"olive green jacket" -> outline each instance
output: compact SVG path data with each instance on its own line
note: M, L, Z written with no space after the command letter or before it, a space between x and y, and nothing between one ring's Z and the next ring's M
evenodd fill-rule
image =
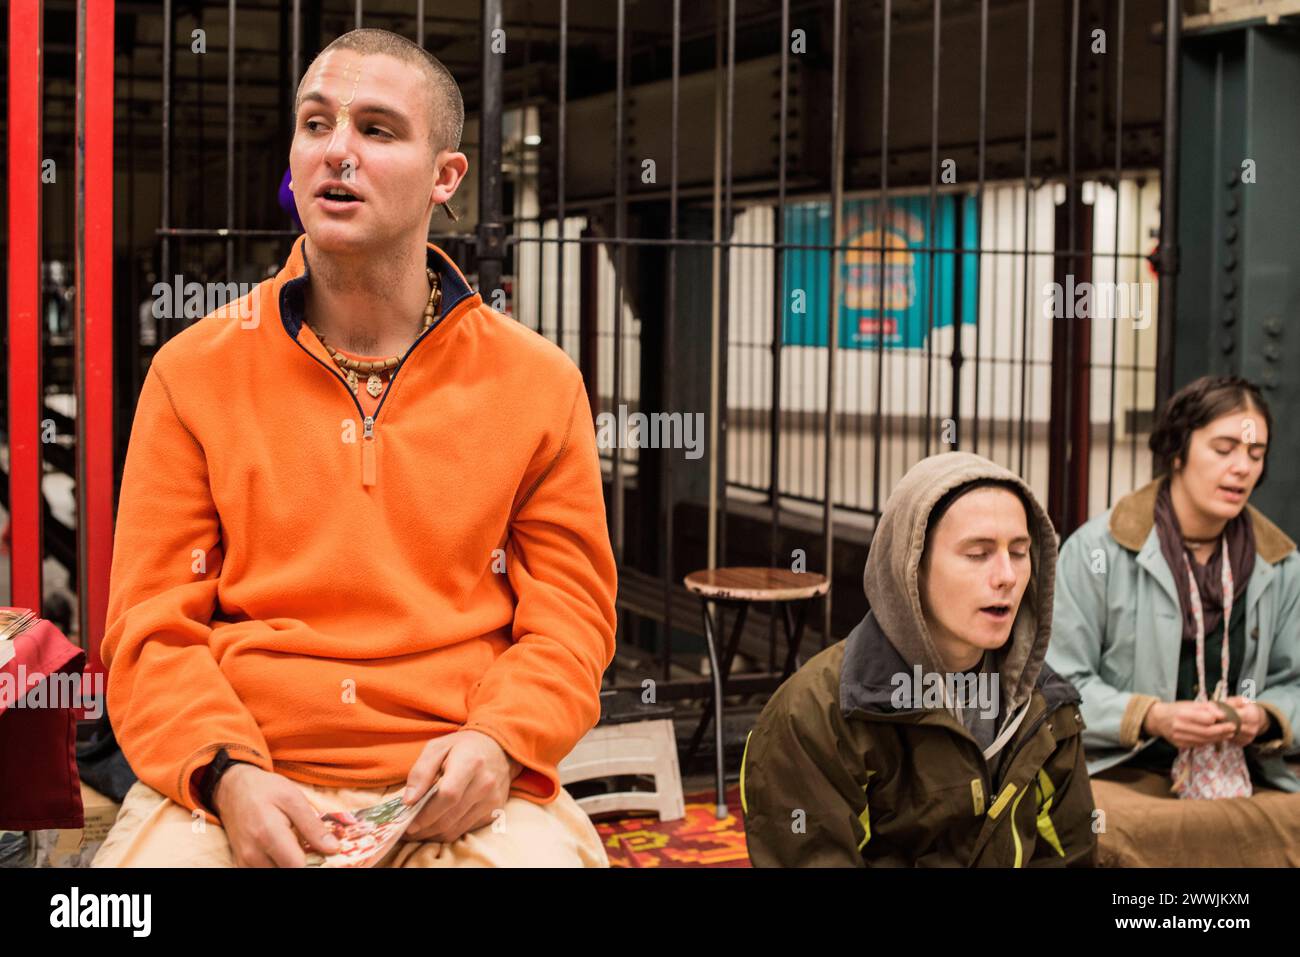
M741 790L750 858L756 866L866 865L973 866L1073 865L1091 863L1095 846L1092 794L1085 766L1078 692L1044 664L1050 634L1057 545L1054 528L1026 484L1012 473L977 455L955 452L930 457L913 467L894 490L875 529L864 574L864 590L872 610L847 638L814 657L775 693L749 736L742 764ZM895 697L911 674L942 678L945 669L923 613L918 578L930 512L947 492L984 477L1014 483L1030 507L1031 575L1006 642L993 652L991 674L998 677L993 742L983 749L961 720L956 698L946 692L935 700Z
M1044 666L1015 735L1008 741L999 774L993 775L974 738L944 709L899 710L892 707L893 675L908 668L869 614L848 638L819 653L777 691L747 740L740 783L749 853L754 866L1056 866L1092 864L1096 838L1092 828L1093 799L1084 761L1078 692Z

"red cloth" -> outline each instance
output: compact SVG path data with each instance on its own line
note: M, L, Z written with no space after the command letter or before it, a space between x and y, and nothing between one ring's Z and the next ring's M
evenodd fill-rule
M70 707L29 708L12 706L51 675L81 673L85 663L85 653L70 642L53 624L42 619L10 642L16 654L0 668L0 741L0 829L23 831L51 828L80 828L85 824L76 756L77 709Z

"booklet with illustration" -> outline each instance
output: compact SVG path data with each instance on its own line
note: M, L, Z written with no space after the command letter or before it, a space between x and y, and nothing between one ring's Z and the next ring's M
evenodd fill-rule
M15 655L13 640L37 624L41 620L30 608L4 607L0 609L0 666L6 665Z
M419 801L409 806L403 804L400 794L382 803L350 811L321 814L321 819L330 829L340 846L340 851L330 855L323 855L313 850L308 850L306 867L336 868L373 867L379 864L394 847L420 811L437 790L436 785L429 789Z
M40 619L30 608L4 607L0 609L0 640L13 639L33 626Z

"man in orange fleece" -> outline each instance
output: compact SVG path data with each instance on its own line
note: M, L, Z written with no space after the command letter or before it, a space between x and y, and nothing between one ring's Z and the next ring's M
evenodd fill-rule
M140 395L120 495L103 657L109 668L108 707L123 751L139 777L95 865L303 865L304 846L328 853L335 845L319 816L403 795L409 803L435 788L392 862L403 865L538 864L605 865L602 845L590 822L560 785L556 765L599 718L599 686L614 649L616 570L607 530L595 434L581 374L564 352L538 334L486 307L451 259L426 241L433 211L453 197L468 167L459 147L464 107L451 74L418 46L385 31L358 30L338 38L314 61L299 87L290 164L296 203L305 229L278 275L174 337L155 355Z

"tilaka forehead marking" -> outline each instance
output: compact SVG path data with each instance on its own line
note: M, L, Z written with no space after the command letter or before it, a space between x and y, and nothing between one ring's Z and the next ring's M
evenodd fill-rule
M349 106L354 100L361 73L360 68L356 67L352 77L353 84L352 89L347 99L340 101L340 107L336 114L336 127L342 130L350 121L350 115ZM348 79L350 71L348 67L344 67L342 71L344 81Z

